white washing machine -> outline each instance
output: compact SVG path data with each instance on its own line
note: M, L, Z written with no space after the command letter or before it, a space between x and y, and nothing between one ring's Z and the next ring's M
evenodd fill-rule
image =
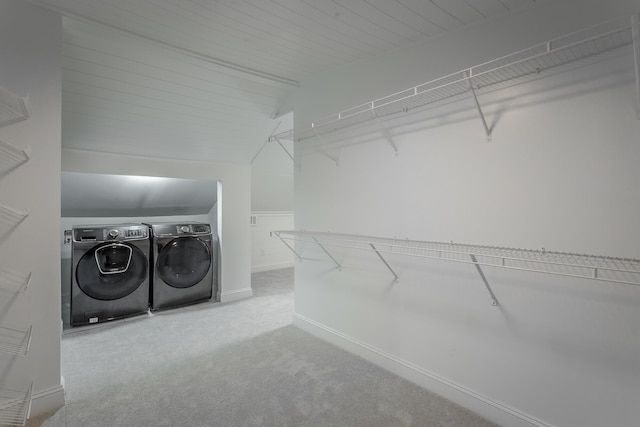
M76 226L72 227L72 261L71 308L70 325L75 326L100 322L147 313L149 308L149 292L150 288L149 271L150 246L149 229L145 224L120 224L118 225L96 225Z
M151 296L150 300L151 310L160 310L192 304L217 298L217 238L211 234L211 225L204 223L188 222L190 223L154 223L148 224L151 230L152 244L152 253Z

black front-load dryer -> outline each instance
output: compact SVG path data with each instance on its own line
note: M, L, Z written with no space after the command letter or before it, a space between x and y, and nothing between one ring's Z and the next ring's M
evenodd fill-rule
M149 271L150 244L148 227L140 224L121 224L117 225L100 225L74 226L72 230L72 284L70 325L75 326L100 322L146 313L149 308L149 292L150 286Z
M151 297L150 302L151 310L160 310L192 304L217 298L217 270L216 266L217 256L217 240L211 233L210 224L189 222L191 223L157 223L149 224L152 235L152 252Z

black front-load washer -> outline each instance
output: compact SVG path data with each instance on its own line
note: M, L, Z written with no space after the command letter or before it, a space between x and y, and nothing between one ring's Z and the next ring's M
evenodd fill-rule
M72 230L72 264L71 307L70 325L75 326L100 322L146 313L149 308L149 260L150 252L149 229L146 225L136 224L120 224L116 225L96 225L74 226Z
M190 223L155 223L149 224L152 235L152 254L151 263L153 272L151 276L151 297L150 302L151 310L159 310L192 304L217 298L217 240L212 234L210 224L189 222Z

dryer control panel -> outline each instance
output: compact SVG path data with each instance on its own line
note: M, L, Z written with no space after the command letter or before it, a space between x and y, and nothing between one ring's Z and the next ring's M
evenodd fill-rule
M153 235L156 237L187 236L211 235L211 228L210 224L202 223L157 223L155 224L149 224L153 231Z
M211 232L210 226L207 224L184 224L176 226L176 234L210 234Z

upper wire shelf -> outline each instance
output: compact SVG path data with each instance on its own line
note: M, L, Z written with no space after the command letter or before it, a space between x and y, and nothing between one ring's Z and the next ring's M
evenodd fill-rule
M16 95L0 86L0 127L2 127L13 124L26 119L30 116L30 110L27 96L23 97Z
M0 386L0 425L24 426L30 415L32 397L33 383L32 383L26 391L7 388Z
M314 121L304 129L293 129L274 135L269 139L288 139L297 142L340 130L375 119L389 118L400 113L405 113L422 107L431 106L443 101L454 100L471 92L475 95L536 79L552 72L564 70L571 64L579 65L588 60L633 44L633 28L637 28L637 18L620 18L563 36L470 68L358 105Z
M14 329L2 326L0 326L0 352L16 356L26 356L31 344L32 326L26 331Z
M10 144L0 140L0 176L6 172L15 168L29 160L28 150L19 149Z
M9 271L8 270L0 269L0 290L8 290L17 293L26 291L30 285L31 281L32 273L26 275Z
M321 245L363 250L376 252L379 256L383 254L393 254L493 267L542 273L623 284L640 286L640 260L632 259L548 251L452 243L397 239L346 234L302 231L273 231L272 235L288 241L298 241ZM396 274L385 261L387 266L397 278Z

